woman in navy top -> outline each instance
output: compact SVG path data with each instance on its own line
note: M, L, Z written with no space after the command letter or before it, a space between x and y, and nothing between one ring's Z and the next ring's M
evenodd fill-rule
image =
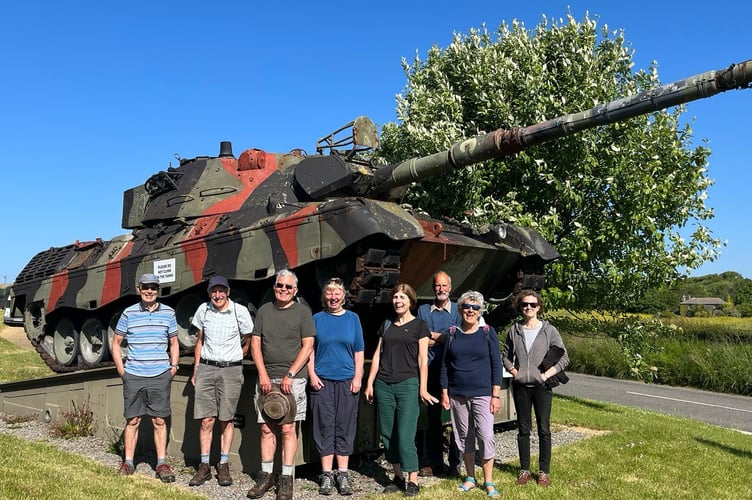
M502 373L499 344L495 330L489 326L479 324L484 308L484 296L477 291L468 291L461 295L457 302L462 319L461 328L451 328L446 342L444 360L441 373L442 406L451 412L454 439L464 459L466 478L457 488L461 491L469 491L477 486L474 474L476 436L478 441L486 492L489 497L499 496L492 478L493 462L495 451L493 424L495 414L501 407L500 397L502 378Z

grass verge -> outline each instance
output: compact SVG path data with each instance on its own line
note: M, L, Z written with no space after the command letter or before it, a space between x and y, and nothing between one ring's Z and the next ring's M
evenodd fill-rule
M22 349L6 339L0 337L0 359L2 359L2 363L0 363L0 382L7 382L53 375L54 373L42 360L37 352L26 349Z

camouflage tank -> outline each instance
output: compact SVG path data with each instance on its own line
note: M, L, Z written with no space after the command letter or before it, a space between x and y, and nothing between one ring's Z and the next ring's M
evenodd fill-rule
M533 230L502 222L480 228L430 216L397 203L405 187L425 177L439 175L489 159L511 155L539 143L733 89L751 86L752 60L720 70L711 71L626 98L524 128L498 130L454 144L449 150L391 165L377 165L365 159L367 151L379 146L378 132L372 121L362 116L319 141L315 156L296 150L282 154L247 148L236 159L228 142L221 143L218 156L180 160L180 166L153 174L145 183L124 192L122 227L133 232L108 240L81 242L40 252L23 268L11 290L11 317L22 318L27 335L48 366L59 372L108 365L112 331L123 308L137 301L136 280L143 273L156 273L161 281L160 300L175 307L180 328L179 341L184 352L191 351L196 340L189 323L198 305L206 300L205 281L215 273L230 279L233 298L252 309L272 298L271 286L275 273L286 268L295 270L300 278L300 294L314 309L319 305L320 284L333 275L346 279L351 306L361 317L367 337L390 309L389 291L397 281L411 283L422 300L432 299L432 274L442 268L452 276L454 290L476 289L498 306L487 320L494 324L510 313L509 301L521 287L543 288L545 265L559 257L555 249Z

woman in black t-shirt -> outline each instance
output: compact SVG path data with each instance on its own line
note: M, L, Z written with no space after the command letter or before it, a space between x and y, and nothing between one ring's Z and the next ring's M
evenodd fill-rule
M414 441L419 413L419 404L421 400L426 404L437 404L438 400L427 391L428 344L431 333L425 323L410 312L417 304L417 297L412 287L406 284L399 284L392 290L392 302L396 315L395 321L385 321L379 331L380 337L373 356L369 376L364 394L369 402L376 400L386 459L392 464L394 475L392 482L384 488L384 492L389 493L404 490L406 496L414 496L419 492L418 479L418 456ZM408 475L406 483L403 472Z

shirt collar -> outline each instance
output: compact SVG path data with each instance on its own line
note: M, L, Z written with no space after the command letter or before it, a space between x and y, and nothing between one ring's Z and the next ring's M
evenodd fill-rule
M450 300L448 300L443 307L436 307L435 302L431 304L430 312L439 311L445 311L449 313L451 313L451 304L452 304Z

